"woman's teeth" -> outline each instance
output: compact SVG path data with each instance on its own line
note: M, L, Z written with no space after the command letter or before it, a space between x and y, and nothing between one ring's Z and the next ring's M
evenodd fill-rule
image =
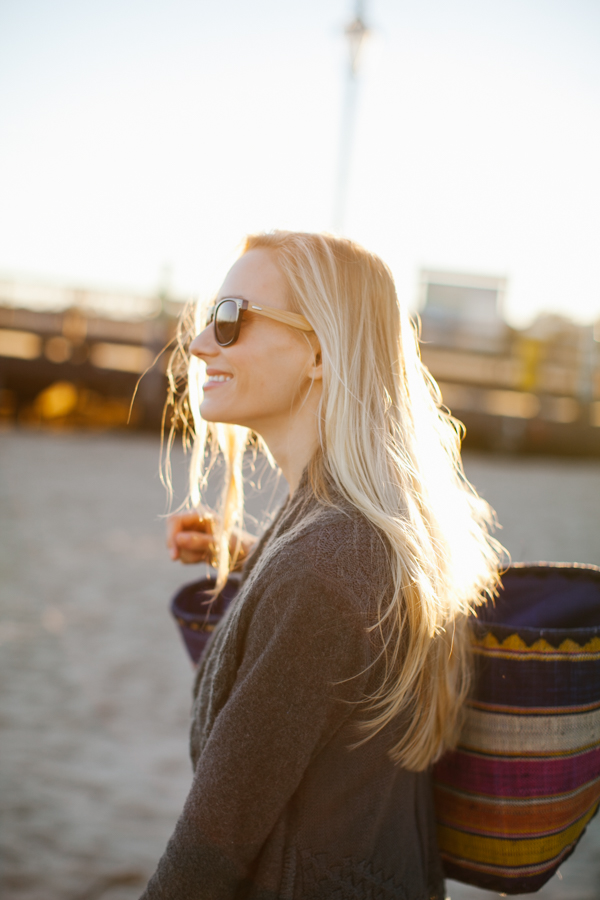
M208 377L208 382L223 382L228 381L232 379L232 375L212 375Z

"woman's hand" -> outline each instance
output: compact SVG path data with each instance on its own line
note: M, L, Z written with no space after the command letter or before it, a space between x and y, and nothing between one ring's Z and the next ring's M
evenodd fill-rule
M201 507L197 510L173 515L167 521L167 547L170 551L171 559L175 560L179 559L183 564L191 564L203 562L209 564L213 562L215 550L215 542L214 535L217 525L216 515L209 510ZM230 552L232 556L238 546L238 553L237 562L240 563L249 554L257 539L247 532L236 528L231 535L230 546Z
M209 510L201 508L195 511L190 511L173 515L167 520L167 547L170 551L171 559L175 560L179 559L183 564L190 564L203 562L210 563L213 559L215 548L214 532L216 527L215 517Z

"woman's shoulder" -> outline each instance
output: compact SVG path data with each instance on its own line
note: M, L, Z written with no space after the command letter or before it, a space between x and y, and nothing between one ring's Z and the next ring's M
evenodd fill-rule
M317 504L287 533L271 557L269 566L272 576L279 578L289 578L290 574L309 576L311 581L320 581L325 585L344 594L364 599L377 595L386 590L391 581L390 565L386 542L383 535L365 515L349 503L344 502L333 506Z
M264 653L266 646L283 658L286 653L304 659L307 666L321 666L323 653L334 660L350 659L357 672L368 669L373 652L368 630L374 619L379 601L390 586L389 564L383 540L365 517L350 509L321 506L294 523L294 527L277 535L266 546L246 585L242 612L247 625L239 632L244 634L244 655L247 665Z

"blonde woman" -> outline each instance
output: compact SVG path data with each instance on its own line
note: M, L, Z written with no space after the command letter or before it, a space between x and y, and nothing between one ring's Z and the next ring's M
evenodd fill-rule
M249 237L191 345L187 398L196 425L191 474L192 503L199 504L208 447L219 449L227 465L220 516L191 512L172 519L168 539L172 557L187 562L215 560L220 584L245 554L242 589L212 637L196 677L191 738L194 779L183 813L144 895L145 900L287 900L321 898L444 900L443 874L437 850L429 773L430 765L455 742L470 678L467 618L498 583L499 546L487 533L492 513L466 480L461 466L459 427L442 406L438 389L421 363L414 328L399 303L389 269L378 257L351 242L320 234L277 232ZM290 496L258 543L239 531L243 508L241 465L245 446L258 437L286 478Z

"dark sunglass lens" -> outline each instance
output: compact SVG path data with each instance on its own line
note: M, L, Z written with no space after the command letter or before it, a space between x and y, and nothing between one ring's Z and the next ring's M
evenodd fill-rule
M215 325L215 334L218 343L225 345L229 343L234 339L238 316L238 306L236 302L232 300L226 300L220 303L216 312Z

